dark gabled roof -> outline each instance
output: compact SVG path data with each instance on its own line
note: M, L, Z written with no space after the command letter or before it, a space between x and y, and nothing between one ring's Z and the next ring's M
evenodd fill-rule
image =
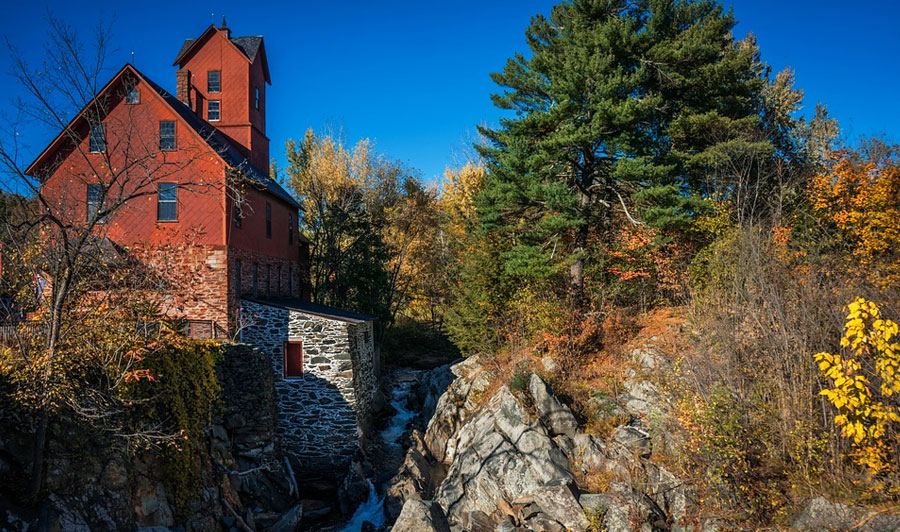
M262 36L247 36L243 37L230 38L230 41L238 47L248 58L251 62L254 60L262 42Z
M263 36L246 36L244 37L236 37L228 39L252 62L255 59L263 40ZM198 39L191 38L185 40L176 57L175 64L179 62L183 56Z
M235 48L243 54L250 63L253 63L260 51L264 49L263 36L230 37L230 31L225 27L217 28L211 24L198 38L186 39L183 43L172 65L181 67L197 43L202 40L218 31L228 31L228 40ZM267 83L271 84L271 79L264 51L261 57L264 76Z
M185 40L175 59L174 64L177 64L183 56L191 47L197 40L192 38L190 39L185 39Z
M268 306L297 311L322 317L329 318L356 324L364 322L376 320L378 317L354 312L344 309L314 303L295 298L253 298L243 297L248 301Z
M126 63L99 92L98 96L108 90L124 72L129 71L152 87L174 111L217 153L230 168L253 183L265 189L295 208L302 209L299 203L278 183L264 172L251 164L231 142L213 126L198 116L184 104L138 70L133 65ZM57 136L26 170L26 175L33 176L37 167L46 154L50 153L55 145L62 140L67 130L71 129L78 120L83 120L83 109Z
M191 128L195 130L225 161L234 170L256 184L265 188L271 193L296 208L301 208L300 204L277 182L264 172L252 165L226 137L213 126L201 118L182 102L144 75L138 72L141 78L154 88Z

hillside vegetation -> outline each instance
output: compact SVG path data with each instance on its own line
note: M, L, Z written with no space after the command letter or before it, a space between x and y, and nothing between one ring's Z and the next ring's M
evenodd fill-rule
M803 114L803 93L790 70L773 73L752 35L735 40L733 15L715 1L676 2L575 0L555 6L549 18L535 16L526 32L530 54L513 56L493 78L501 90L492 99L506 114L497 128L480 128L483 138L469 164L447 170L439 186L428 186L402 165L379 156L367 141L346 149L339 136L308 133L302 142L289 145L288 181L312 214L304 223L318 261L314 282L324 301L365 306L385 317L384 354L387 363L408 363L446 334L463 355L477 355L516 388L535 369L554 367L548 376L589 429L602 434L623 421L612 416L631 367L628 359L636 332L658 329L674 367L651 377L673 397L676 416L662 428L676 435L669 460L702 491L704 504L733 518L760 525L783 522L811 496L890 506L900 497L898 429L898 276L900 272L900 164L896 145L876 138L843 143L838 124L820 103Z

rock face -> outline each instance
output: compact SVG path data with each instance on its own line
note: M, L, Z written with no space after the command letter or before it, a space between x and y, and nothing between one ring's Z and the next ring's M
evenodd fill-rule
M391 531L394 532L450 532L449 526L440 506L429 501L423 501L415 499L410 499L404 504L401 512Z
M575 416L537 375L530 375L526 391L514 392L505 385L498 385L496 376L471 358L449 368L455 378L436 402L434 413L423 436L416 434L400 473L394 478L388 493L388 508L394 505L393 515L400 513L395 530L438 530L433 516L443 516L452 532L537 531L558 532L601 529L621 532L685 530L701 530L697 525L688 525L687 518L694 507L690 493L674 474L648 460L652 453L651 437L644 421L647 415L662 412L665 407L655 391L633 376L633 386L626 400L635 402L630 421L618 427L606 438L581 432ZM658 368L661 363L650 353L641 352L642 359ZM605 486L584 482L588 478L607 479ZM597 493L585 492L590 485Z
M164 485L165 464L159 456L148 451L136 457L98 441L92 451L84 449L73 459L68 442L51 438L45 487L49 494L40 508L12 509L0 493L0 530L49 530L95 532L130 530L161 532L165 530L206 531L229 530L237 521L231 510L239 513L243 522L255 522L259 530L277 521L295 502L296 497L284 468L275 437L275 413L271 367L268 357L246 346L231 345L217 368L222 389L223 410L215 420L208 435L209 452L201 465L202 488L194 499L188 502L183 517L177 515L174 499ZM15 450L15 456L28 456L16 447L11 434L0 434L0 456ZM222 527L226 519L232 523Z
M895 532L900 530L900 516L877 513L861 508L831 502L820 497L812 500L792 524L792 529L800 531L827 531L850 530L862 532Z

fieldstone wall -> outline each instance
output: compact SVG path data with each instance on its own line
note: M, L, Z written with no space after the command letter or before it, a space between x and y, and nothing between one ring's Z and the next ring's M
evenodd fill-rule
M379 368L374 346L374 335L373 322L369 321L361 324L351 325L348 330L351 347L351 356L354 369L355 367L353 384L355 388L357 421L363 432L367 435L372 430L374 395L378 385Z
M360 439L366 435L376 381L371 323L353 324L340 320L321 317L283 308L242 300L242 341L256 347L269 355L275 377L275 391L277 398L277 429L284 453L295 458L297 468L303 470L320 470L346 467L358 448ZM303 342L303 375L298 378L284 378L283 343L288 340Z

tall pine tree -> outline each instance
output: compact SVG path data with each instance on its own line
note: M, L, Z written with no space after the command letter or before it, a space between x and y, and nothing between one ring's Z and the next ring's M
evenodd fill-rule
M759 122L760 94L767 83L754 44L736 41L731 33L736 20L716 2L708 0L570 0L554 7L549 18L535 16L525 34L532 54L511 57L502 71L491 76L505 91L492 97L496 106L516 113L502 120L498 129L480 128L490 143L480 148L490 171L478 203L483 230L503 243L504 273L526 283L567 277L569 292L579 300L584 283L586 248L591 241L607 242L615 224L623 220L673 228L688 221L703 204L700 197L709 173L698 170L713 147L735 141L744 127ZM702 134L713 126L721 135ZM750 149L770 149L765 141Z

